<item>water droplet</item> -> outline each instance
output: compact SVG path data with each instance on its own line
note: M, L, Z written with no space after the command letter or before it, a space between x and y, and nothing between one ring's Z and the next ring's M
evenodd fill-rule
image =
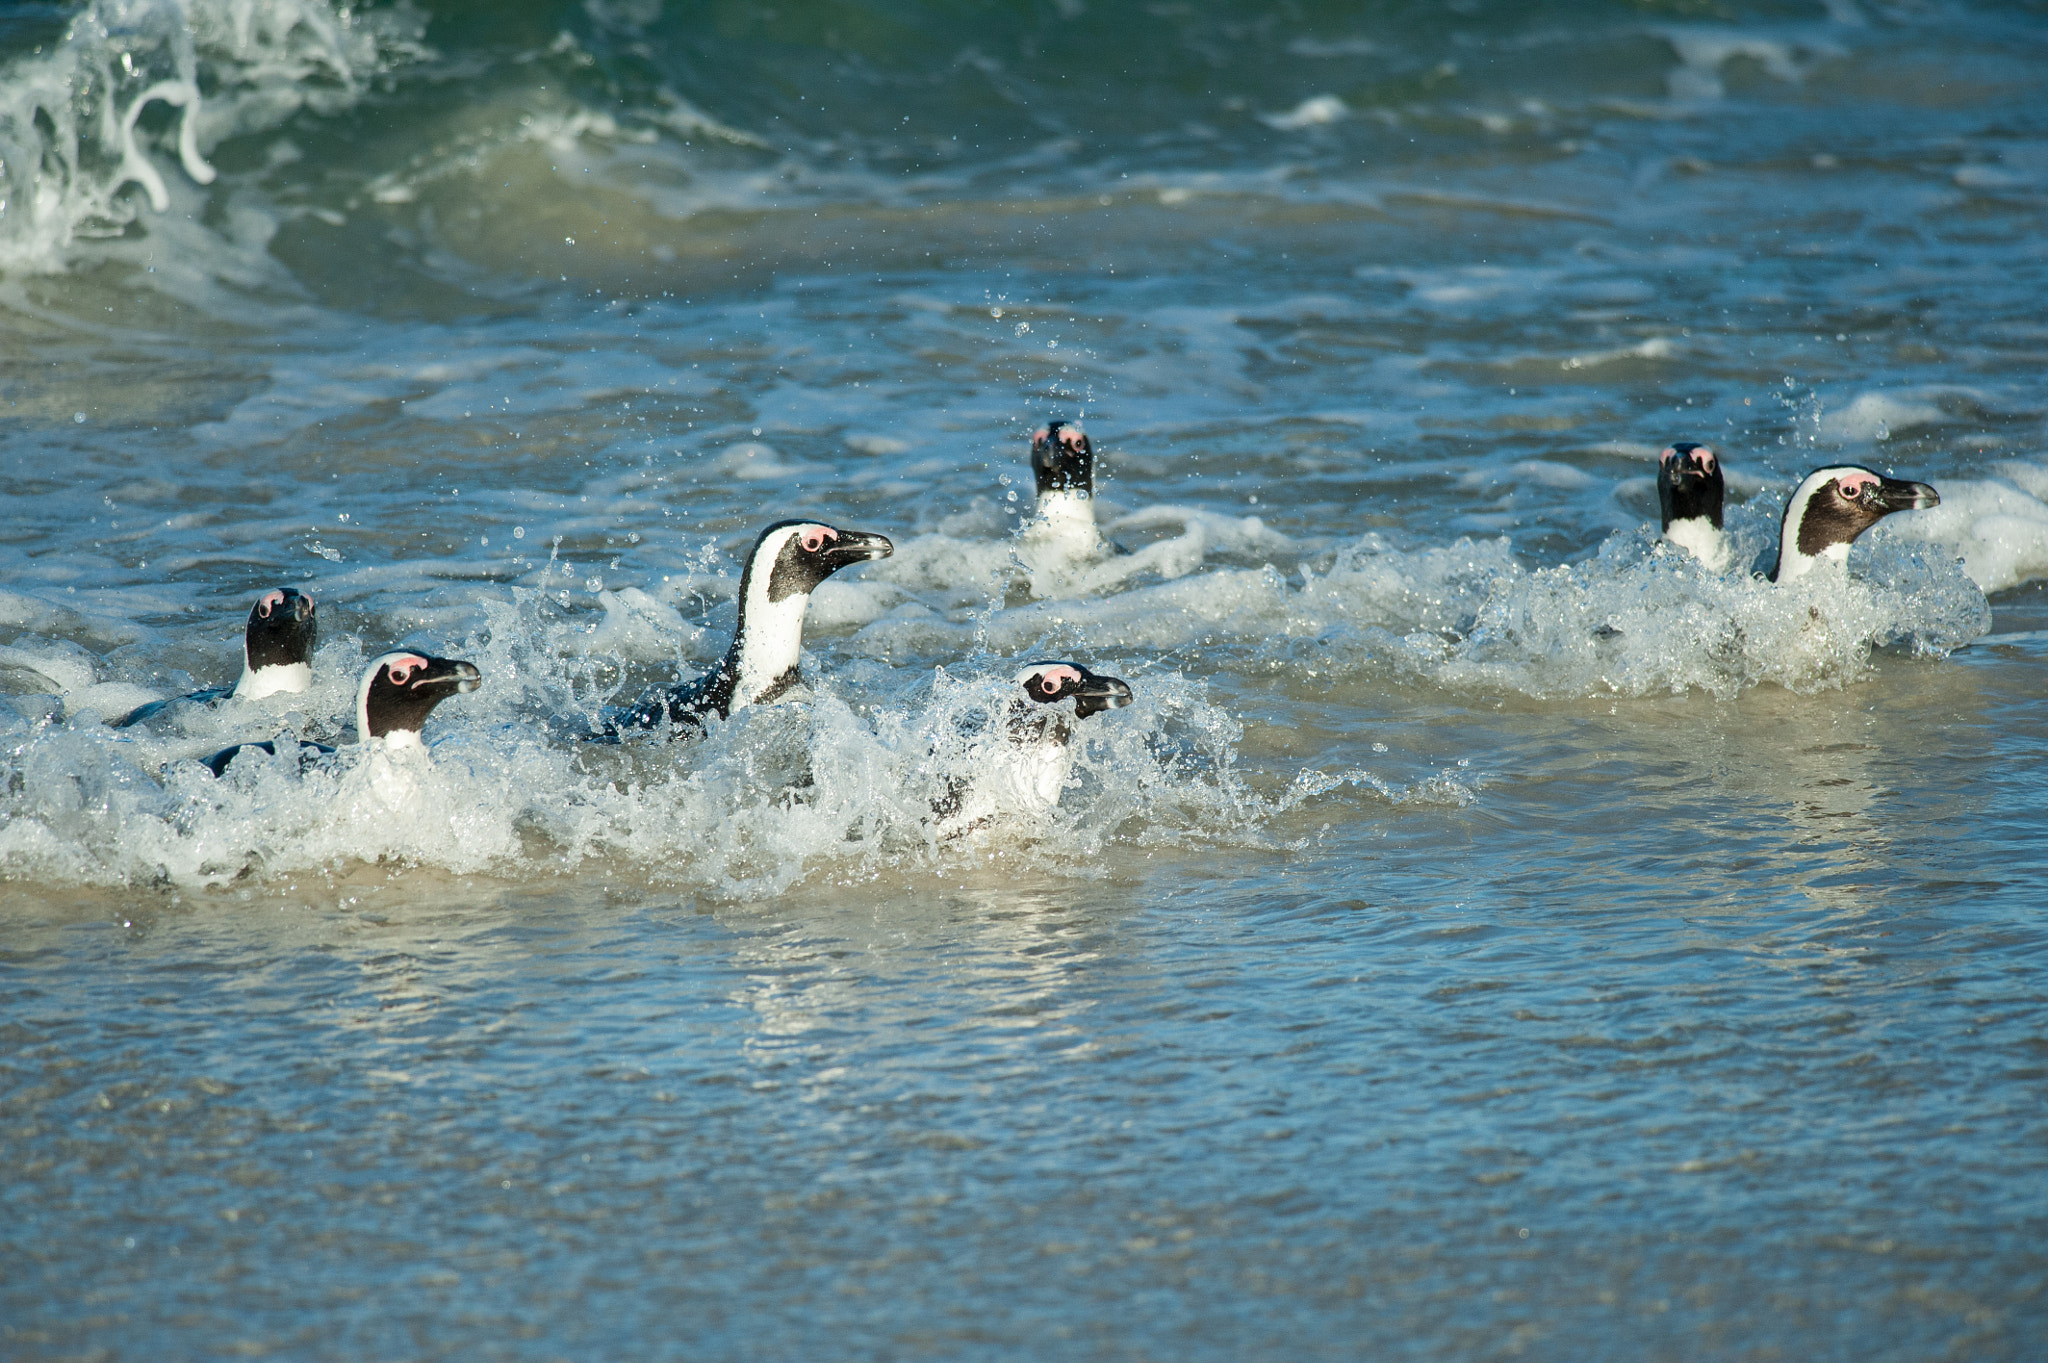
M513 535L515 539L524 539L526 532L524 526L516 526L513 531Z
M81 411L74 414L74 423L84 423L87 419L87 414Z

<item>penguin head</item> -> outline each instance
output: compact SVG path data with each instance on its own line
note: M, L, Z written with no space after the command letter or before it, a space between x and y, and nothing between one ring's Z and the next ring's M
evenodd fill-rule
M1038 661L1026 665L1015 676L1028 706L1056 706L1071 698L1075 701L1074 718L1083 719L1105 710L1129 705L1133 698L1130 686L1120 679L1093 673L1083 665L1069 661Z
M245 630L245 663L251 671L269 667L286 667L310 664L318 636L315 605L311 597L292 588L272 589L259 597L250 612Z
M1055 420L1033 433L1031 449L1031 461L1040 497L1056 492L1075 492L1092 496L1093 450L1088 437L1079 425Z
M1718 529L1723 525L1724 479L1715 451L1702 443L1678 440L1660 453L1657 484L1662 517L1662 528L1668 531L1675 521L1704 518Z
M840 529L817 521L788 520L771 525L762 532L748 559L746 573L749 580L765 582L766 600L771 604L795 596L805 596L839 569L893 554L893 543L883 535Z
M467 661L445 659L406 651L394 651L371 661L360 684L358 703L358 733L360 742L382 737L393 746L411 746L419 743L419 732L431 711L443 700L459 692L474 692L480 685L480 671Z
M1863 466L1823 467L1807 475L1787 503L1781 527L1780 558L1771 580L1788 580L1802 575L1823 559L1844 562L1850 544L1878 521L1897 511L1939 506L1939 494L1930 485L1886 477Z

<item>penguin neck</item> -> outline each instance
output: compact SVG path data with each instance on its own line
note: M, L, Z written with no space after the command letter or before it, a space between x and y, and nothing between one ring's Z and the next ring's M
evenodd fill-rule
M407 750L425 751L420 730L394 726L381 735L373 734L369 712L369 700L370 682L366 679L359 691L356 717L358 743L372 751L395 752Z
M310 689L312 682L311 663L272 664L261 667L250 667L245 644L245 668L232 693L235 699L252 700L282 693L302 693Z
M1808 476L1795 492L1781 521L1779 558L1769 578L1775 582L1786 582L1802 577L1825 564L1839 569L1846 564L1851 545L1847 539L1835 539L1810 552L1801 546L1802 534L1814 512L1814 504L1826 479L1834 471L1822 470ZM1809 541L1823 537L1817 534L1806 537Z
M1780 583L1795 580L1827 564L1839 568L1846 564L1850 547L1848 543L1840 542L1829 544L1817 554L1807 554L1800 551L1796 543L1796 530L1789 526L1782 534L1778 564L1771 575L1771 580Z
M767 583L750 570L742 585L740 606L734 637L720 669L734 684L728 711L773 700L798 682L803 626L809 598L807 593L792 593L775 602L768 599Z
M1077 489L1063 489L1039 493L1033 520L1025 532L1036 538L1082 542L1092 545L1098 536L1092 493Z
M1719 572L1727 567L1728 547L1724 531L1704 515L1672 520L1664 529L1663 536L1675 545L1691 554L1711 570Z

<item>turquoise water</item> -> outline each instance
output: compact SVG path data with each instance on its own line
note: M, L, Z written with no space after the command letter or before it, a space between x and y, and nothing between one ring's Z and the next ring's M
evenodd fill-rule
M2047 23L2036 8L1902 5L739 6L131 1L0 14L0 988L0 1352L9 1357L2033 1358L2048 1327L2043 794L2048 465L2040 456ZM676 749L581 750L545 728L715 659L752 533L792 514L890 535L897 555L835 577L812 602L805 691ZM1846 579L1786 587L1704 573L1654 548L1654 453L1675 438L1720 450L1743 561L1767 555L1785 494L1810 467L1854 461L1936 485L1942 507L1893 517L1857 543ZM1128 679L1135 704L1090 721L1057 811L949 840L930 829L941 734L1044 655ZM485 686L436 710L416 788L241 764L219 781L187 759L241 738L328 731L351 712L361 661L396 645L475 660ZM145 699L232 678L247 603L288 582L321 604L314 691L118 732L100 721ZM1017 562L1033 428L1082 418L1100 455L1099 516L1131 554L1054 581Z

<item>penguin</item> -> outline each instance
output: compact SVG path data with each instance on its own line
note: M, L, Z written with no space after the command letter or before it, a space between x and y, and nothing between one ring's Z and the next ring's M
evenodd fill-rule
M251 609L244 633L244 669L236 684L202 689L183 696L151 702L109 722L109 727L126 728L147 720L181 701L216 705L228 699L254 700L278 694L305 693L312 684L311 659L318 640L316 609L311 596L286 586L262 594Z
M1093 483L1094 455L1090 438L1078 424L1054 419L1032 435L1030 458L1036 484L1034 516L1018 532L1026 547L1071 561L1128 552L1103 537L1096 522Z
M424 749L420 730L432 710L451 695L476 691L482 682L479 669L467 661L434 657L408 651L393 651L373 659L364 672L358 689L356 730L358 745L387 752ZM218 778L238 754L251 749L276 754L273 740L233 745L202 760ZM300 741L297 748L301 762L335 753L336 749L324 744Z
M1042 659L1025 665L1014 675L1015 690L998 720L993 749L977 762L974 776L955 782L933 806L935 826L942 836L957 836L1004 816L1043 814L1058 803L1074 760L1070 744L1074 725L1102 712L1130 704L1134 693L1124 680L1095 673L1078 662Z
M661 730L671 739L700 733L709 714L725 718L737 709L772 702L798 684L803 625L811 591L837 571L852 565L891 556L894 544L881 534L845 530L810 520L784 520L764 528L750 552L740 579L736 628L726 654L713 669L608 717L603 731L592 738L615 741L624 730Z
M1866 467L1849 465L1820 468L1807 475L1788 501L1782 519L1778 562L1767 576L1772 583L1796 580L1825 562L1845 564L1851 543L1885 516L1903 510L1932 508L1941 502L1937 491L1927 484L1888 478Z
M1657 482L1664 538L1692 555L1712 572L1723 572L1729 565L1730 549L1723 531L1724 479L1715 451L1701 443L1678 440L1660 452Z

